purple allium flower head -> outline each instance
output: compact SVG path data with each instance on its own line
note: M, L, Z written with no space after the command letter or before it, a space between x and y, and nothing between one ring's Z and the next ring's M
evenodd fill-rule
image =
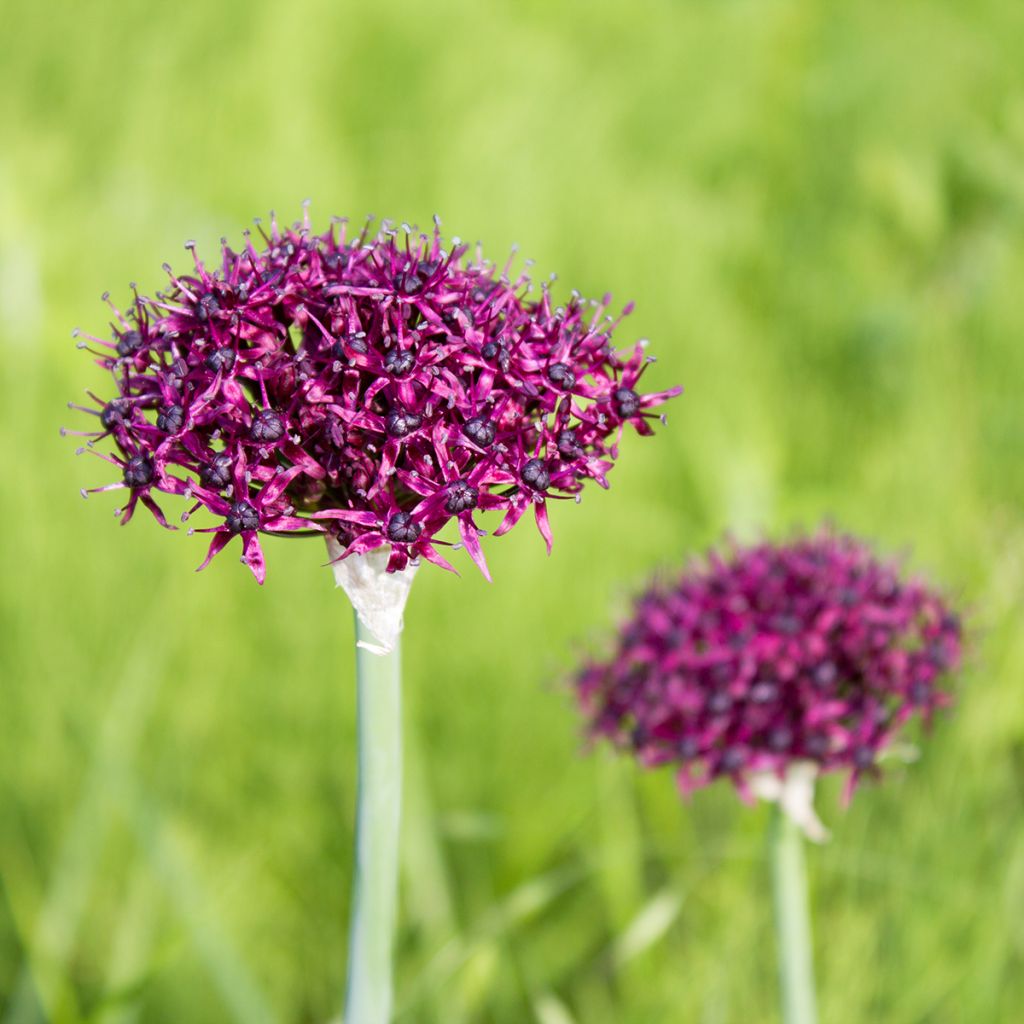
M266 573L258 535L316 531L333 535L349 555L390 545L389 570L399 570L417 556L451 569L438 549L440 531L453 520L471 558L488 576L474 514L495 509L504 513L495 535L506 533L530 506L550 551L547 500L578 495L587 478L604 487L625 426L649 435L652 409L682 389L643 394L636 389L650 360L639 343L623 354L612 349L611 334L618 321L604 314L611 297L589 304L575 294L564 307L554 307L546 286L535 299L525 274L514 279L459 243L445 249L437 225L430 236L390 227L348 239L343 220L321 235L313 234L307 213L302 223L281 231L275 220L236 252L223 241L219 263L208 268L192 250L194 268L180 276L165 264L171 286L151 299L137 293L124 313L113 306L112 339L90 338L99 364L111 373L116 393L109 401L91 394L100 429L85 436L112 439L118 480L94 491L128 490L122 521L127 522L140 502L170 529L154 494L179 495L191 503L182 520L204 507L217 520L204 566L238 534L245 561L261 583Z
M733 547L688 570L674 585L656 584L636 600L634 615L622 629L610 660L585 664L575 681L592 733L632 750L646 766L675 765L684 794L723 775L731 778L746 799L752 774L767 772L782 774L793 762L812 762L821 771L849 771L848 796L861 775L874 771L878 756L904 722L918 714L927 722L951 698L939 685L944 675L958 666L961 655L961 623L938 595L919 581L902 579L897 565L877 560L863 542L825 530L787 544Z

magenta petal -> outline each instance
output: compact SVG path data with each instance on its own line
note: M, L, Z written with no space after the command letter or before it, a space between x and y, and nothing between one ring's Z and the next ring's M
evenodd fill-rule
M471 558L487 581L491 583L491 578L482 549L477 531L470 516L459 517L459 531L466 549Z
M429 561L443 569L451 572L456 575L459 575L456 569L430 544L424 544L416 551Z
M215 556L221 552L230 541L233 535L226 530L222 529L218 529L213 535L205 558L201 564L197 567L196 572L201 571L207 567Z
M526 510L528 503L522 500L517 500L509 508L502 522L494 532L494 536L501 536L505 534L515 526Z
M256 532L247 531L243 536L243 560L251 570L258 584L262 585L265 581L266 571L264 555Z
M147 494L140 494L140 500L150 511L159 524L166 529L172 530L176 530L177 526L169 525L162 510L153 498Z
M542 500L535 503L535 517L538 528L545 541L548 555L552 552L553 539L548 517L547 504Z

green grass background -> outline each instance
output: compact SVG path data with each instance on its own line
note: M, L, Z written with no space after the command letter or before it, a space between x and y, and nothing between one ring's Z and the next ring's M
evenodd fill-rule
M208 252L272 207L291 220L309 195L319 225L334 213L443 224L501 259L515 241L564 287L638 301L622 337L649 336L659 360L650 383L687 386L658 438L628 441L608 492L555 510L552 558L528 524L487 546L496 583L424 569L411 596L406 633L408 760L398 981L399 1024L744 1024L778 1019L764 844L766 809L746 810L724 786L680 803L669 775L641 773L602 750L586 756L563 678L648 574L712 543L728 526L745 536L834 518L949 585L970 610L973 646L956 713L941 723L917 763L860 792L846 814L831 782L819 800L835 838L809 854L823 1022L1012 1022L1024 1019L1024 423L1024 7L1016 0L833 4L803 0L640 0L636 2L150 3L3 0L0 69L0 678L0 1024L287 1024L335 1018L343 990L355 768L351 617L313 542L269 542L265 589L228 556L197 577L201 541L163 533L145 516L121 531L107 496L81 502L78 489L106 481L105 467L58 436L68 401L103 377L68 337L73 326L104 331L103 288L124 300L130 279L152 291L191 236Z

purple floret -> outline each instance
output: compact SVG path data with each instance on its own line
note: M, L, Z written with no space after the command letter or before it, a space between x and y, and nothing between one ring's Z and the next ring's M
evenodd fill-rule
M812 761L823 771L849 771L848 794L862 775L876 770L877 757L907 720L919 714L928 723L934 711L951 701L940 681L961 662L962 624L939 595L917 580L902 580L898 565L878 560L863 542L825 530L789 544L731 548L690 569L673 585L656 584L636 601L634 616L622 627L611 659L585 665L575 682L592 733L633 751L645 766L674 765L684 793L728 775L746 798L751 773L782 772L794 761Z
M166 265L171 287L150 299L137 293L125 313L116 308L111 340L93 339L99 364L111 373L117 393L109 402L91 394L102 429L86 436L112 438L117 452L103 457L117 467L120 481L94 490L130 489L122 520L127 523L140 501L168 526L154 493L180 495L190 503L183 520L203 507L218 519L203 568L236 534L242 537L244 560L261 583L265 573L259 533L328 532L352 555L391 545L389 569L396 572L419 556L450 570L438 535L452 520L469 555L487 577L475 512L497 510L504 514L495 535L506 533L530 506L550 551L547 499L576 496L588 478L605 487L625 425L650 435L654 408L682 389L640 394L635 390L650 360L639 343L623 354L612 349L611 334L618 321L604 314L610 297L590 304L575 296L563 307L554 307L546 287L534 301L527 276L513 278L459 244L445 250L437 227L431 235L395 232L390 226L349 239L340 220L321 236L312 233L308 217L283 231L276 224L236 252L223 243L219 266L207 267L194 252L192 272L178 276Z

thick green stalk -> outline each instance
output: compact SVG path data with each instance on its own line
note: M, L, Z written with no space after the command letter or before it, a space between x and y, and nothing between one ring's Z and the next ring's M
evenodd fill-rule
M356 832L356 860L350 928L345 1024L390 1024L392 1004L392 952L397 898L402 759L401 754L401 711L400 650L397 637L393 649L384 654L375 653L361 644L377 644L377 639L356 616L358 709L358 798Z
M812 947L806 873L803 852L803 836L797 824L777 805L773 811L769 842L771 859L783 1018L785 1024L817 1024L812 957Z

